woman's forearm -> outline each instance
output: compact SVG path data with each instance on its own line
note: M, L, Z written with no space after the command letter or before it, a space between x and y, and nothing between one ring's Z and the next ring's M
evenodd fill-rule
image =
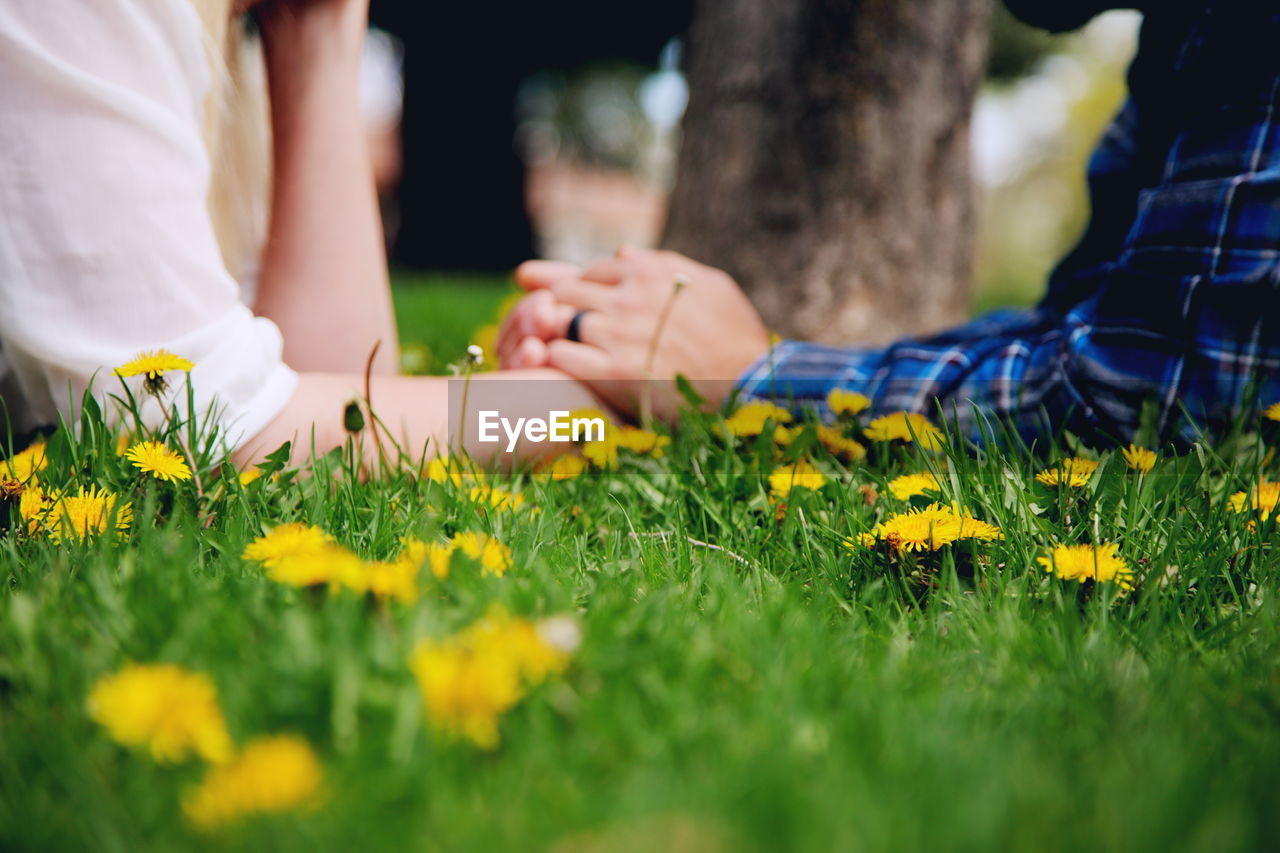
M361 373L374 344L381 342L375 373L394 373L398 359L398 345L375 191L358 106L358 66L365 26L364 3L353 0L313 0L307 3L276 2L265 8L261 20L272 116L274 172L270 227L260 275L256 312L275 321L283 333L285 362L302 372Z
M557 370L539 369L474 375L470 380L439 377L375 376L371 381L372 409L379 422L379 435L389 453L392 440L412 459L437 455L444 450L462 451L482 464L522 461L566 450L565 445L519 441L514 453L507 453L505 442L479 441L479 412L487 410L497 412L513 424L520 418L548 418L553 411L570 411L602 405L587 388ZM294 441L294 462L302 462L313 449L320 455L347 441L343 414L348 403L364 395L363 375L351 373L305 373L285 409L265 428L235 451L236 464L246 465L256 461L288 441ZM375 462L378 449L372 437L373 424L365 424L364 448L368 462ZM465 395L466 416L461 415Z

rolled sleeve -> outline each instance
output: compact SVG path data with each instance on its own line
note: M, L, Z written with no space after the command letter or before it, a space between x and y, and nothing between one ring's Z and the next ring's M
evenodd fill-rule
M164 348L196 363L190 377L199 411L215 417L226 442L234 447L275 417L291 397L298 378L282 361L282 336L273 322L253 316L221 258L206 204L211 169L202 133L203 108L211 77L204 53L203 29L191 4L174 0L119 0L95 5L64 0L18 0L0 8L0 152L0 340L10 373L5 388L19 388L21 400L4 400L11 413L26 426L51 422L77 405L87 388L103 395L120 390L112 369L143 351ZM143 414L156 424L163 416L160 401L151 400Z
M1004 310L987 314L953 330L926 339L902 341L880 349L841 348L796 341L782 341L740 377L737 388L743 397L769 400L793 408L809 408L828 416L826 397L835 388L862 393L871 400L870 415L909 411L933 415L939 407L968 427L983 416L1010 417L1021 427L1039 428L1046 407L1060 412L1072 404L1062 368L1064 350L1061 317L1037 311Z

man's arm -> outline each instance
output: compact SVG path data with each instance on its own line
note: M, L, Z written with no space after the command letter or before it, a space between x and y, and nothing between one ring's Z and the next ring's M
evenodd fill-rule
M626 250L616 258L583 270L545 262L529 262L516 277L532 293L507 319L500 340L500 355L508 367L554 366L583 381L624 412L634 413L638 393L628 391L650 381L655 412L671 418L681 403L671 380L679 373L694 382L713 405L730 393L821 409L831 388L845 388L871 397L874 413L909 410L933 415L939 402L949 405L967 423L975 410L1031 424L1045 407L1064 412L1072 405L1062 369L1064 334L1060 316L1031 312L999 312L928 340L909 340L881 349L834 347L789 340L770 345L768 335L746 298L727 275L673 253ZM563 340L570 317L584 309L578 344ZM649 352L660 326L656 354L650 366ZM684 282L673 298L676 278Z

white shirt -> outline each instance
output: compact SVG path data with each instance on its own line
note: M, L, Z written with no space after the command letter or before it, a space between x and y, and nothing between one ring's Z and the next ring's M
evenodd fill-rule
M199 410L217 412L227 442L233 447L263 428L287 404L298 378L282 361L282 338L274 322L253 315L237 282L223 266L206 203L211 168L202 135L202 105L211 82L201 23L189 0L3 0L0 4L0 361L0 394L17 431L56 422L58 411L72 415L89 383L100 397L121 391L112 369L144 350L165 349L195 362L191 377ZM151 401L147 420L159 422L159 406Z

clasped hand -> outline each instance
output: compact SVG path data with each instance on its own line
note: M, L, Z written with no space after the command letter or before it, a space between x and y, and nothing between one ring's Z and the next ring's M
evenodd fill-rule
M612 258L583 268L552 261L528 261L516 270L516 280L529 294L505 317L496 347L503 368L553 367L580 381L616 410L634 416L641 399L650 399L655 416L673 419L681 402L673 381L678 374L688 379L712 407L719 404L743 372L767 352L770 338L758 314L729 274L673 252L623 249ZM565 338L575 315L579 315L574 342ZM653 384L642 392L642 383Z

